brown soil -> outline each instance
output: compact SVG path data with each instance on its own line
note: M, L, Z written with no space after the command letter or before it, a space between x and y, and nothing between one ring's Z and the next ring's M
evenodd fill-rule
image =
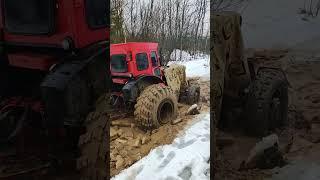
M187 111L190 106L183 104L179 104L179 114L178 119L181 119L181 121L173 125L169 123L160 127L159 129L151 131L143 131L137 127L134 126L133 122L133 118L132 114L127 117L113 120L111 124L110 135L111 139L110 146L110 155L111 159L110 166L111 177L117 174L124 169L130 166L137 161L145 156L153 149L161 145L170 144L177 136L192 120L195 117L191 115L185 115ZM198 79L200 83L201 87L201 103L198 104L201 106L201 111L205 112L209 111L209 81L205 81Z
M308 153L310 148L320 142L320 90L320 58L309 53L301 52L289 52L287 55L285 51L276 51L260 50L253 53L251 49L251 58L262 63L276 67L281 67L285 72L289 82L289 110L288 115L289 125L283 129L274 131L278 134L280 142L280 147L284 147L289 144L292 143L292 144L284 155L289 161L300 158ZM239 180L242 179L263 179L264 177L268 177L272 174L270 170L257 170L239 171L240 163L247 158L249 152L260 139L249 137L238 129L232 132L219 132L219 136L224 137L229 137L233 143L223 147L218 147L218 161L216 162L217 170L215 175L217 179Z

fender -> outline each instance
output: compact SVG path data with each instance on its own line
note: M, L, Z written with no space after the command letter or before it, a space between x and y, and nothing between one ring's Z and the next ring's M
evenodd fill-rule
M41 85L41 87L54 88L60 91L64 90L64 89L67 85L69 81L71 81L73 77L79 73L85 66L91 62L98 56L104 54L105 54L107 58L107 53L109 52L109 48L98 49L96 46L95 50L92 50L84 55L76 56L77 55L71 56L67 56L61 63L57 64L52 68L51 69L49 73L44 80ZM106 67L109 67L109 60L110 59L106 58ZM89 56L91 52L93 55ZM93 54L92 51L96 51ZM107 73L109 71L106 71L106 75Z
M66 90L69 82L71 82L73 78L75 78L85 66L88 63L84 61L71 61L67 62L64 62L60 64L57 64L45 78L43 82L42 82L40 86L42 99L45 107L46 123L45 121L46 128L58 128L64 126L64 118L68 111L65 104L65 94L64 90Z
M105 93L111 89L111 79L109 67L109 59L107 55L109 48L98 48L90 57L90 54L69 58L64 60L51 69L49 73L41 84L41 91L42 99L46 109L47 125L49 127L60 127L66 124L79 125L84 119L86 113L89 112L98 96ZM74 117L74 119L70 119L70 117Z
M139 85L140 85L143 83L148 85L153 84L164 83L164 81L158 77L157 76L147 75L140 75L142 76L138 76L137 79L128 81L124 86L122 89L123 94L124 96L124 100L128 102L135 102L139 95L142 91L144 89L139 89Z

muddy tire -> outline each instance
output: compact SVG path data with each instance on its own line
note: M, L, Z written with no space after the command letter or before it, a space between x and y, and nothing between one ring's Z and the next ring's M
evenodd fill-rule
M263 136L267 135L269 131L273 129L284 125L287 123L288 101L288 86L286 78L282 72L274 69L263 69L258 72L257 77L254 81L250 86L248 97L246 105L245 114L247 125L246 129L249 134L257 136Z
M171 89L167 86L160 84L155 84L149 86L143 90L139 97L137 98L137 102L135 106L134 117L136 125L144 129L152 129L160 127L162 125L167 123L172 120L176 118L178 113L178 105L175 95Z
M106 108L109 106L103 103L100 103L99 108L97 108L95 112L91 112L88 116L85 123L86 127L86 133L80 136L79 143L79 147L81 155L77 162L77 167L80 174L80 180L104 180L108 178L107 170L109 167L108 153L109 146L108 141L109 143L109 117L102 108L108 109Z

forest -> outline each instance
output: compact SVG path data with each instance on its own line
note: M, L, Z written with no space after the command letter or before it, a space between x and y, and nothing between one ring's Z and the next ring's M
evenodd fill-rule
M167 0L163 1L151 0L111 0L111 43L138 42L157 42L160 46L160 53L164 59L169 60L168 58L174 49L180 49L194 55L198 53L204 53L209 54L210 38L209 10L210 0Z

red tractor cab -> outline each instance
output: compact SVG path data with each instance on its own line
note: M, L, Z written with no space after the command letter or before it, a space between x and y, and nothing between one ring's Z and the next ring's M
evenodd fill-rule
M113 82L111 100L112 105L120 107L125 107L126 112L133 110L135 124L143 129L150 129L157 128L176 118L178 113L178 101L193 104L199 102L200 96L200 89L199 85L189 83L185 81L185 67L181 65L177 65L164 69L160 62L157 43L141 42L129 42L131 43L115 44L111 44L110 63L110 69ZM176 86L180 84L185 86L177 91Z
M156 76L161 78L162 74L160 70L160 64L158 50L158 43L133 42L128 43L116 44L111 44L111 49L110 53L111 57L110 67L111 69L111 73L113 77L113 82L119 84L125 84L129 78L133 78L135 79L141 76L145 75L149 75Z
M37 149L37 146L47 146L48 154L52 157L58 158L61 152L74 152L78 145L78 140L82 132L86 132L85 120L89 112L94 109L97 98L107 92L113 83L110 74L109 55L109 7L110 1L100 0L0 0L0 122L0 147L9 145L23 154L25 149ZM0 148L0 161L4 162L5 152ZM0 171L0 178L8 175ZM20 172L30 172L26 169L16 170ZM37 138L42 138L37 143L33 143ZM86 169L81 172L90 172ZM17 152L10 149L9 152ZM39 152L35 150L31 154ZM74 157L70 155L64 157ZM11 174L15 174L8 169ZM97 166L92 164L88 166Z
M51 65L55 64L60 59L59 55L65 51L84 48L101 41L109 39L106 29L109 14L106 10L107 6L105 0L72 0L68 1L62 0L31 0L27 1L13 0L1 0L1 8L2 18L0 18L0 27L2 31L2 35L1 40L10 52L7 53L8 63L12 66L30 69L35 69L44 71L48 71ZM39 48L49 50L44 53L40 52ZM21 47L21 49L15 51L11 49ZM30 48L37 49L31 53Z
M10 99L14 99L13 103L8 103L14 106L20 106L24 107L24 99L30 99L30 103L41 104L46 115L46 119L54 123L58 121L62 122L69 108L56 106L56 103L46 102L53 100L47 95L53 92L63 92L66 88L81 71L90 65L98 66L101 76L109 72L108 65L109 60L102 51L107 53L109 36L108 29L109 20L108 7L108 3L104 0L30 0L26 1L16 0L0 0L0 30L1 52L0 57L0 97L4 98L6 102L11 102ZM96 74L91 76L94 79L103 79ZM69 114L73 119L77 116ZM0 115L2 108L0 105ZM15 99L21 99L17 102Z
M158 43L144 42L128 42L130 43L111 44L110 53L110 67L112 78L113 84L113 94L116 97L125 95L124 101L130 101L134 102L137 96L138 92L130 90L134 84L142 84L139 82L148 82L148 84L160 83L164 83L163 78L163 73L161 69L160 60L158 50Z

